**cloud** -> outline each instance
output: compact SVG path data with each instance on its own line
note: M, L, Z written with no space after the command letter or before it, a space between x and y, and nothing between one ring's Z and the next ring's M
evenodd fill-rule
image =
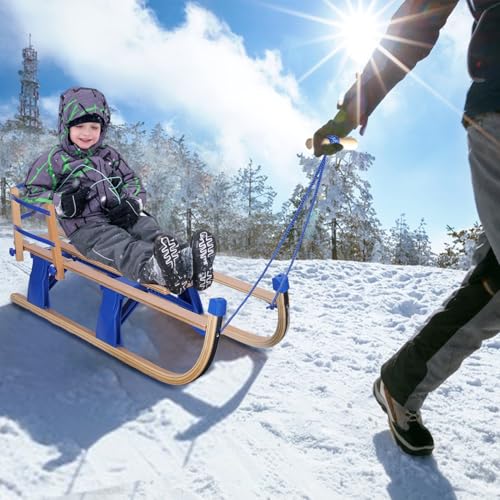
M8 101L0 102L0 122L4 122L13 118L18 112L18 103L13 97Z
M110 101L157 112L153 120L168 123L175 115L175 121L185 127L188 136L195 141L198 136L202 151L208 144L213 151L209 158L217 167L232 170L245 166L250 158L263 166L273 184L278 183L289 192L302 177L295 154L304 150L304 140L319 123L303 111L299 88L294 76L284 72L279 52L268 50L259 59L248 55L242 38L231 31L230 27L209 11L193 3L186 4L184 23L169 31L162 27L143 1L135 0L86 0L85 5L64 0L41 2L30 0L7 0L7 11L24 32L31 31L40 57L50 59L81 84L101 88Z
M49 96L41 96L39 101L40 105L40 115L42 123L46 126L57 128L58 111L60 95L51 95Z

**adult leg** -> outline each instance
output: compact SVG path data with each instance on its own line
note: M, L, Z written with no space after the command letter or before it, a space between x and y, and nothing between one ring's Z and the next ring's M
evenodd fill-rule
M401 405L412 411L418 411L427 395L458 369L463 360L480 347L482 341L495 335L500 329L500 317L497 312L500 305L500 268L497 257L500 253L500 113L489 113L477 119L478 126L468 127L469 157L475 198L479 216L485 231L485 236L479 244L474 257L475 267L469 272L461 286L427 322L414 338L404 345L399 352L382 366L382 380L393 398Z
M453 293L440 310L435 312L413 339L408 342L390 359L383 366L381 372L383 381L390 394L399 404L412 411L419 411L427 395L436 388L458 369L464 359L481 346L482 341L495 335L500 329L500 292L500 267L487 241L478 247L475 256L477 263L468 274L459 289Z

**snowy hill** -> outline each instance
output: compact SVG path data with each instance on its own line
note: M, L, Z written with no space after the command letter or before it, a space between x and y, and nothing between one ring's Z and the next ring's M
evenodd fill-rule
M189 386L167 387L151 380L61 330L8 302L11 291L26 292L30 260L18 264L8 253L10 228L0 229L0 263L3 267L0 302L0 499L205 499L441 499L500 498L500 338L491 339L444 385L428 398L422 416L435 436L436 448L433 458L413 458L402 454L392 441L384 415L371 396L371 386L382 364L414 331L462 279L463 272L430 268L324 261L299 261L291 274L291 327L283 343L268 351L253 350L223 338L210 371ZM125 344L174 369L188 366L200 348L202 338L188 328L140 306L124 327ZM92 328L99 302L99 288L73 275L53 290L53 301L66 314ZM274 314L252 301L234 322L263 333L274 327ZM259 275L265 262L221 257L216 262L216 269L252 281ZM242 298L214 286L203 296L225 296L233 309Z

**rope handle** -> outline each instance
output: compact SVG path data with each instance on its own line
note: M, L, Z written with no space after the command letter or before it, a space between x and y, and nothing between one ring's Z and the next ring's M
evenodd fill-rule
M358 145L358 141L354 138L349 136L347 137L340 138L337 136L329 136L322 139L321 145L326 145L334 143L338 143L342 145L345 150L353 150L357 149ZM306 149L312 149L313 145L313 138L308 138L305 143Z
M286 272L281 275L281 282L276 288L276 293L270 304L266 307L273 310L276 306L276 301L282 287L283 282L288 279L288 275L295 261L305 236L306 230L309 223L318 193L326 163L327 155L324 155L314 175L291 220L280 239L270 259L264 269L240 304L221 328L221 333L225 329L239 312L250 297L255 289L263 278L272 263L278 254L301 213L308 198L313 193L307 215L302 228L301 234L293 253L290 263ZM339 138L335 136L327 136L326 140L328 144L338 142ZM356 140L350 138L357 143Z

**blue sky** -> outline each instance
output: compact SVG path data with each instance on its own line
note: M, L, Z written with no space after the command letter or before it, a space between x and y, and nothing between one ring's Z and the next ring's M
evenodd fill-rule
M200 0L195 3L178 0L107 0L68 1L4 0L0 1L0 120L15 114L20 87L17 72L20 67L22 47L26 46L29 32L38 51L42 117L46 123L54 122L59 93L72 85L94 86L102 90L116 110L115 121L144 121L148 126L160 121L170 133L183 134L213 168L234 171L247 163L249 157L262 165L281 201L285 200L297 182L305 181L295 154L305 153L304 140L335 113L336 103L351 84L362 62L355 46L374 43L368 37L371 25L383 30L399 1L337 0L307 2L296 0ZM435 250L441 249L447 224L458 228L470 227L477 219L470 183L465 133L459 121L469 81L464 60L471 21L463 1L449 19L432 54L388 96L371 117L365 136L359 138L361 150L374 154L376 161L367 177L372 186L375 210L386 229L404 212L412 229L424 218ZM354 39L349 38L363 21L369 24Z

